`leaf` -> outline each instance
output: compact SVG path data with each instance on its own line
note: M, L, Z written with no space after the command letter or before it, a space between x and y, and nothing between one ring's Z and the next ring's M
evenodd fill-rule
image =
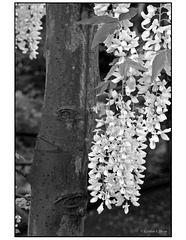
M126 77L127 75L128 70L129 68L128 61L124 61L126 62L120 64L119 67L119 69L120 75Z
M164 67L165 63L165 51L160 52L158 55L157 54L153 61L152 66L152 72L151 81L153 82Z
M107 80L111 77L113 73L118 66L119 65L114 64L116 65L113 65L110 69L110 70L104 79Z
M100 90L100 94L104 92L107 88L109 84L108 80L107 82L104 82L104 84Z
M164 68L166 72L167 75L171 76L171 66L167 64L165 64Z
M94 25L102 23L107 23L118 22L118 19L117 18L113 18L107 15L103 16L95 16L91 18L82 20L75 23L78 24L86 25L89 24L96 24Z
M137 14L138 10L137 8L133 8L133 7L129 9L129 12L120 14L119 18L119 22L120 21L133 18L136 14Z
M113 23L105 24L97 31L95 35L92 43L91 50L95 47L100 43L103 43L109 34L112 34L115 30L118 24L118 22L111 22Z
M171 50L169 49L168 48L165 52L166 63L167 62L169 64L171 64Z
M114 83L110 81L110 89L114 89L117 85L117 83Z
M129 68L130 67L131 67L138 70L145 71L148 69L144 67L139 63L135 62L128 58L127 58L125 62L119 65L119 70L121 75L127 76L127 72Z
M129 65L129 67L131 67L137 70L146 71L147 71L147 68L143 67L140 63L135 62L128 58L127 61Z
M101 88L105 83L104 81L103 81L101 83L100 81L98 85L95 89Z
M171 76L171 50L169 49L165 51L165 64L164 68L167 74L167 75Z
M116 64L118 62L119 58L115 58L109 65L111 66Z

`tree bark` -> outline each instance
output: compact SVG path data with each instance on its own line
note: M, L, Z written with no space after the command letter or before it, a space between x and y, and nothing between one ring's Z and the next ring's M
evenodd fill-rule
M89 18L91 13L85 4L68 4L47 4L46 15L47 28L46 33L46 82L42 121L40 130L37 139L34 158L30 176L32 189L31 204L28 232L28 236L82 236L84 227L84 217L86 213L87 199L87 152L90 145L92 128L94 124L94 119L91 109L95 102L95 88L99 80L98 67L98 50L90 51L91 44L96 27L77 25L76 22L82 19Z

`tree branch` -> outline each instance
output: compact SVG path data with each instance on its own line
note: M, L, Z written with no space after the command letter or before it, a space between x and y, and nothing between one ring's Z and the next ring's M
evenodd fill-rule
M24 177L29 183L28 174L26 173L24 173L16 168L15 168L17 173Z
M29 197L27 197L21 194L16 193L16 197L19 198L25 198L26 200L30 200Z

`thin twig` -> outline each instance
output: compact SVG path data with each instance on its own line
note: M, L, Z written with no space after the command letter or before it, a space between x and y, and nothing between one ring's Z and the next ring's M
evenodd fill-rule
M18 166L31 166L33 162L31 161L29 162L16 162L15 165Z
M111 85L109 83L109 111L110 109L110 99L111 89Z
M126 78L123 78L122 81L122 97L123 99L124 91L124 79Z
M30 198L25 196L21 194L16 193L16 197L19 198L25 198L26 200L30 200Z
M157 16L165 14L167 14L167 12L161 12L161 13L153 15L153 16ZM162 6L161 7L162 9Z
M26 178L26 179L29 183L28 174L26 173L24 173L16 168L15 167L16 172L25 178Z
M165 19L161 19L161 21L166 21L170 23L170 21L171 20L167 19L163 18Z
M162 4L160 2L159 13L159 23L161 26L161 14Z

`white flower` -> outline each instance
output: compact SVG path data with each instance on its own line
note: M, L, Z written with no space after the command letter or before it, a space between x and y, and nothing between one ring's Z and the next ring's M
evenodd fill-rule
M92 197L91 202L95 202L99 198L102 202L98 209L98 213L102 212L104 203L110 210L113 204L120 207L124 202L123 208L126 214L129 210L129 206L128 202L131 201L134 206L139 206L138 199L140 186L144 181L140 180L145 177L142 173L147 168L143 166L145 162L147 144L144 143L147 141L147 134L150 133L149 146L153 149L155 148L160 136L165 140L169 140L166 134L170 129L161 131L161 124L166 118L167 105L170 105L170 87L166 88L167 82L158 77L151 83L152 67L152 63L160 48L165 45L169 48L170 42L169 27L160 26L158 19L150 20L156 13L156 8L149 6L147 15L141 13L144 18L143 26L145 30L141 37L146 42L143 48L146 52L138 54L136 48L139 39L134 31L129 30L132 24L129 20L122 21L120 27L103 42L107 48L107 52L112 52L118 57L118 61L112 64L116 65L112 74L113 78L110 82L119 83L122 79L124 87L124 91L129 99L124 100L123 95L115 90L109 90L109 98L107 102L104 106L104 115L101 119L97 120L97 125L94 131L93 144L91 151L88 156L90 162L88 166L91 169L89 173L89 182L90 186L88 188ZM132 67L128 67L126 76L121 76L121 66L126 60L126 53L132 54L129 58L147 68L147 70L143 72ZM112 4L115 13L119 14L120 11L127 11L118 4ZM107 6L100 6L104 13L113 16L111 12L107 11ZM117 110L117 114L110 110L109 106L115 105ZM142 107L140 106L140 96L144 99L144 103ZM135 113L138 108L138 114ZM104 125L104 129L100 128Z
M95 3L94 11L96 15L100 16L101 15L105 15L109 5L110 5L110 3L106 4L108 3L103 4L105 3L101 4L97 4Z
M151 5L148 5L147 9L148 13L149 14L145 14L142 10L141 15L144 19L150 19L154 16L157 9L157 8Z
M104 209L103 206L103 201L97 209L99 215Z
M29 55L30 59L35 59L38 54L37 50L40 39L41 39L39 30L41 30L42 29L41 24L42 24L41 19L46 13L45 8L45 4L17 4L16 7L16 44L24 54L28 52L29 52Z
M124 208L125 215L126 214L129 212L129 208L130 204L129 206L127 202L126 201L125 205L121 206Z
M128 9L130 5L131 4L114 4L115 7L117 5L117 7L113 9L114 14L115 12L114 17L117 18L118 18L121 13L126 13L130 10Z

